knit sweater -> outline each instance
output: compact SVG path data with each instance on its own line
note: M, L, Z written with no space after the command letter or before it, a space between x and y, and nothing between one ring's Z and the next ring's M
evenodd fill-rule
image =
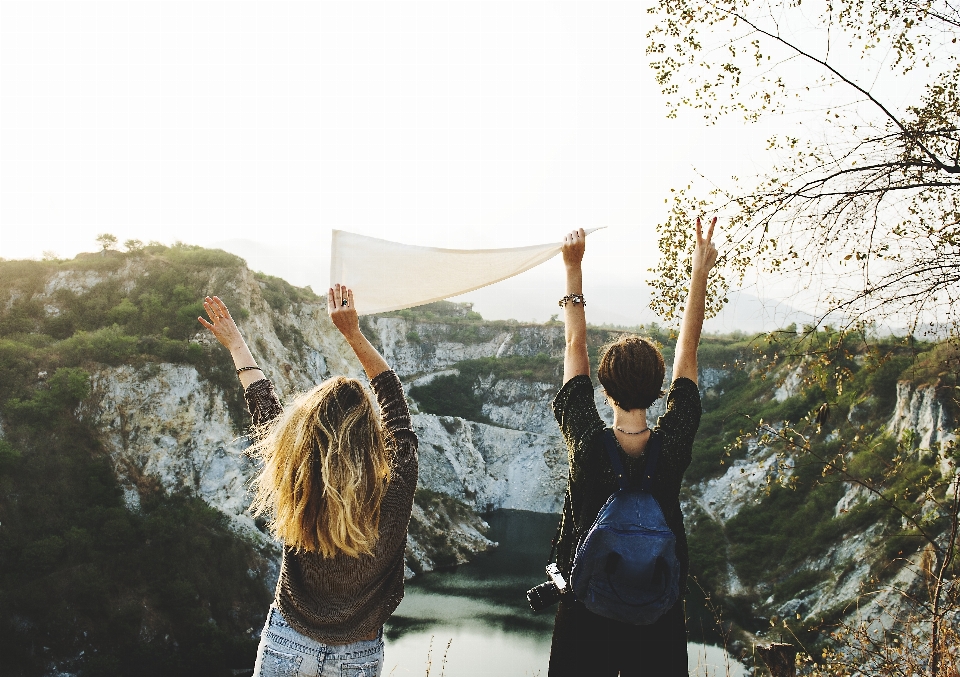
M603 433L606 427L597 410L590 376L580 375L566 381L554 400L553 409L567 446L570 469L568 490L557 551L557 563L562 572L569 577L577 543L588 531L605 502L618 486L603 439ZM699 391L696 384L688 378L677 378L672 384L668 394L666 412L661 416L653 433L661 438L662 445L651 490L677 540L676 548L681 570L681 591L685 587L689 564L688 549L679 499L682 477L692 458L692 447L702 412ZM627 479L632 484L639 483L646 461L646 452L635 458L626 454L618 445L618 449Z
M348 644L369 636L379 629L400 603L404 593L404 557L407 533L418 476L417 438L411 427L411 422L401 383L393 371L385 371L370 381L379 403L384 427L392 441L391 480L380 510L379 536L371 554L353 558L342 553L325 560L321 554L284 547L280 575L274 600L286 621L298 632L319 642L332 645ZM249 385L244 394L255 425L261 425L279 416L282 408L270 381L263 379Z

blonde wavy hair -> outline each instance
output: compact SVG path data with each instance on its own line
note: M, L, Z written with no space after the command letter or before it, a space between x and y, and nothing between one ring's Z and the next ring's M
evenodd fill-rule
M272 518L268 525L273 534L287 546L300 551L318 552L325 558L331 558L340 552L355 558L371 553L378 537L380 507L390 479L390 444L370 400L359 381L343 377L333 377L298 397L280 416L257 431L250 452L263 461L262 470L252 483L254 497L250 510L254 516L266 515Z

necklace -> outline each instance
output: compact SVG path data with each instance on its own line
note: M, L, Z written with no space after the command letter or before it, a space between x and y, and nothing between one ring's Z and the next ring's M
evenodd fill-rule
M632 432L624 430L617 425L615 429L622 433L629 435L637 435L642 434L649 431L649 427L645 427L645 428L639 431L634 431Z

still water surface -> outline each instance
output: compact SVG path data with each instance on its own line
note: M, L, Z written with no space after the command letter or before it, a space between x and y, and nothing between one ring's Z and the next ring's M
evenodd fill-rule
M525 591L546 580L544 570L550 542L556 532L557 516L503 509L487 517L491 527L489 537L499 543L498 549L452 571L429 574L408 583L403 601L386 627L385 675L430 677L519 676L525 675L546 677L554 609L537 614L528 609ZM699 677L742 677L745 673L743 666L726 657L724 650L714 646L689 643L690 674Z

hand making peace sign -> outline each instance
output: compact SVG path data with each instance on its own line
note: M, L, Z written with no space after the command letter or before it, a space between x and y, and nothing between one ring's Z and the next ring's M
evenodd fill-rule
M718 252L712 241L715 226L717 221L717 217L713 217L711 221L705 238L703 237L701 221L699 217L696 218L696 235L697 239L692 261L693 272L696 276L697 272L707 275L716 263L718 256Z

